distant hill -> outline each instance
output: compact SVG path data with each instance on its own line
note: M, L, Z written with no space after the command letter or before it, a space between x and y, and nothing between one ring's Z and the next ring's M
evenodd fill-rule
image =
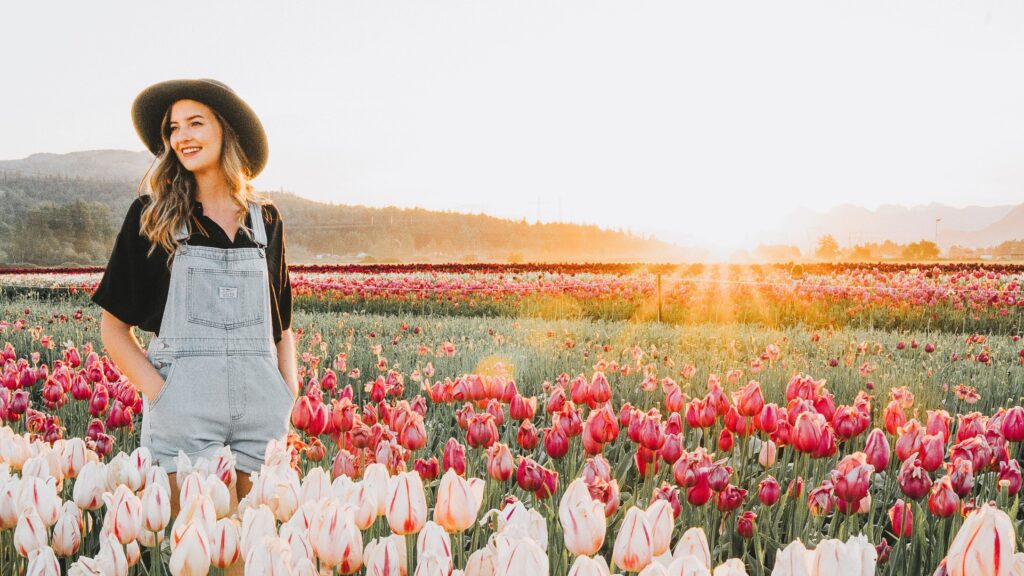
M704 255L653 239L589 225L565 224L532 224L488 216L404 208L379 208L321 203L286 193L264 192L281 210L285 222L289 263L331 263L387 261L682 261L699 259ZM0 255L0 265L25 264L103 264L129 205L135 199L140 180L154 158L149 152L100 150L65 154L35 154L24 159L0 161ZM92 237L79 238L75 245L91 247L87 250L71 248L65 240L72 229L81 236L84 228L103 229ZM107 219L115 232L95 224L98 218Z
M805 251L813 249L819 237L829 233L843 246L890 240L899 243L936 239L936 218L942 219L938 222L938 243L943 250L955 245L977 248L992 246L1005 241L1024 238L1024 205L1012 204L987 207L973 206L958 208L933 203L927 205L910 207L885 205L873 210L847 204L841 205L824 212L802 209L793 212L783 220L777 229L765 231L762 235L762 242L799 245Z

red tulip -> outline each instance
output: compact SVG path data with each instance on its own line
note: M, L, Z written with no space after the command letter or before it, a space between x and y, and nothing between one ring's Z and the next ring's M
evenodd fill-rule
M656 451L660 449L664 443L664 435L660 419L660 415L653 415L649 414L644 419L641 425L639 437L639 443L650 450Z
M412 417L401 430L398 439L400 445L410 451L414 451L424 447L427 440L427 435L423 417L418 414L413 412Z
M513 399L509 407L509 413L511 418L518 420L531 420L536 412L537 402L536 397L525 398L517 394Z
M949 476L945 476L933 485L928 501L929 510L938 517L947 517L953 514L957 510L960 500L957 494L953 489Z
M660 451L660 455L667 464L674 464L681 456L684 450L684 442L682 434L668 434L665 438L665 443Z
M820 485L809 492L807 504L810 512L813 516L823 516L829 514L832 510L835 503L835 496L832 484L826 480Z
M779 499L781 495L779 482L772 476L768 476L759 483L758 498L761 503L766 506L770 506L776 503Z
M932 485L932 481L926 470L919 466L919 458L910 458L901 465L897 478L901 489L905 495L911 499L916 500L927 494Z
M717 493L716 504L719 511L728 512L739 508L742 504L747 494L747 490L738 487L730 484L723 490Z
M924 429L916 419L911 419L905 424L901 426L897 429L897 438L894 446L896 455L899 460L903 461L910 457L915 455L920 451L922 439L924 435Z
M589 399L592 403L601 404L607 402L611 399L612 393L610 385L603 372L597 371L593 375L592 379L589 385Z
M961 497L965 497L971 492L974 482L973 466L970 460L963 458L958 458L951 463L947 465L947 475L954 491Z
M449 438L445 445L442 454L442 469L446 471L453 468L457 474L464 475L466 464L466 458L465 447L453 438Z
M1014 406L1008 410L1002 419L1001 426L1001 431L1003 436L1007 441L1014 442L1024 441L1024 407L1018 406Z
M436 456L433 456L428 460L421 458L417 459L414 463L413 468L420 475L423 480L430 481L435 480L440 473L440 466Z
M868 464L866 455L862 452L856 452L843 458L832 472L831 477L836 497L848 503L860 502L863 498L867 496L873 469L872 465Z
M753 537L756 524L756 514L749 510L742 513L737 520L737 533L742 537L746 539Z
M832 426L837 436L842 439L847 440L855 436L860 433L860 415L858 410L851 406L841 406L835 412L832 419Z
M899 538L912 536L913 530L913 517L912 506L907 505L902 499L898 499L895 504L891 507L888 513L893 532Z
M748 384L733 394L733 399L735 407L740 415L746 417L751 417L759 415L765 404L764 399L760 385L757 381L751 380Z
M941 433L943 438L943 443L948 442L950 434L950 427L951 417L947 411L943 410L927 410L928 417L926 431L929 434L937 434Z
M864 451L867 457L867 462L873 466L876 472L882 472L887 468L890 458L890 447L887 439L881 429L875 428L869 433Z
M517 436L517 442L522 449L527 450L533 450L538 444L540 440L538 433L534 425L528 420L524 420L520 426Z
M934 471L942 465L945 451L945 443L941 434L927 434L923 436L919 453L921 460L921 466L930 472Z
M497 442L486 450L487 466L486 466L488 474L492 479L504 482L510 479L515 471L515 465L510 451L507 445Z
M1018 460L1010 460L1009 462L1000 462L1000 469L997 480L997 486L1001 492L1004 488L1010 496L1015 496L1020 490L1022 486L1022 472Z
M770 434L774 432L778 426L780 418L781 412L778 406L773 403L763 405L761 412L755 417L753 421L755 428L762 432Z
M499 435L494 418L491 414L485 413L480 414L476 414L470 418L467 434L467 443L471 448L488 447L498 439Z
M896 435L898 428L906 423L907 419L902 407L898 401L892 399L885 409L884 414L884 421L886 430L889 434Z
M731 451L734 445L734 440L732 432L727 428L723 428L719 436L717 445L720 451L725 452Z
M741 415L740 414L735 406L730 406L730 407L725 417L725 422L726 428L736 435L743 436L750 434L752 426L750 424L747 418Z
M825 422L824 417L819 414L805 411L801 413L797 416L793 431L792 442L795 449L801 452L808 453L812 453L819 449L822 438Z
M557 426L553 426L544 430L544 442L545 450L549 456L554 459L559 459L563 457L567 454L569 447L568 439L564 432Z
M702 506L710 500L713 494L708 483L706 474L698 474L695 483L687 489L687 500L691 505L698 506Z

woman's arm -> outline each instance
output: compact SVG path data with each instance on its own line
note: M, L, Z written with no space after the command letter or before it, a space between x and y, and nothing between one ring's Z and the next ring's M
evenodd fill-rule
M107 311L103 310L101 316L101 339L108 355L113 361L117 367L140 392L145 395L151 403L162 387L164 382L159 372L151 365L129 325Z
M296 348L292 331L290 328L283 331L281 339L277 344L279 370L295 397L299 394L298 385L296 353Z

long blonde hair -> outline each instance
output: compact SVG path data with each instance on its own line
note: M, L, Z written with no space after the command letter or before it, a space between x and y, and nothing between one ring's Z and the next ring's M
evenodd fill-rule
M143 210L140 217L140 233L151 242L147 257L152 255L158 244L169 254L168 265L169 269L179 242L175 238L175 233L190 219L192 202L195 198L197 185L194 175L182 165L171 147L169 139L172 104L167 108L161 123L161 137L163 141L163 149L140 182L139 191L140 197L143 184L147 184L152 200ZM249 238L254 238L252 229L244 225L249 202L265 205L272 201L255 193L245 155L236 133L227 121L215 110L209 107L222 130L221 165L232 200L241 215L239 224Z

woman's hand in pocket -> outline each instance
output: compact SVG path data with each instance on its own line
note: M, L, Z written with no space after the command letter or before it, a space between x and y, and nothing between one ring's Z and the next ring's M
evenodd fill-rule
M165 383L164 379L158 370L153 368L148 371L145 379L139 386L140 391L146 398L149 404L152 405L162 389Z

